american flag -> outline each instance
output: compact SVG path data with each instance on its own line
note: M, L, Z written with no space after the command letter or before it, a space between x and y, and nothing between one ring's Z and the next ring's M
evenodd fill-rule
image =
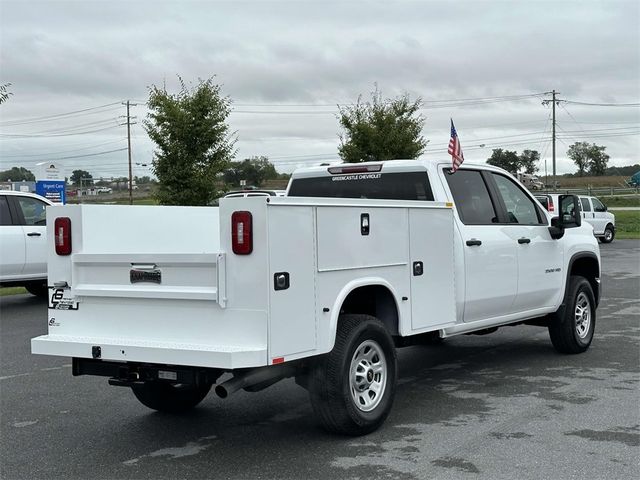
M448 147L448 152L452 157L452 173L456 171L463 162L464 158L459 139L452 118L451 120L451 136L450 141Z

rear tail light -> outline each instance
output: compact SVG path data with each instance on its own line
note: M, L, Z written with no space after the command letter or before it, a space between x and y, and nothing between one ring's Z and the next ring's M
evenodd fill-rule
M250 212L246 211L237 211L232 214L231 222L232 224L232 248L234 253L240 255L247 255L252 253L253 242L252 233L252 216Z
M55 219L54 227L55 247L56 253L63 256L71 254L72 250L71 219L67 217L60 217Z
M554 206L552 197L549 197L548 200L548 211L550 212L554 212Z

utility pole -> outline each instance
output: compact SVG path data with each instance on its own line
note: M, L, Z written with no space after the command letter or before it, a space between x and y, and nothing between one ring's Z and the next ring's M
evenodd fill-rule
M133 203L132 184L133 180L132 167L131 144L131 138L130 127L131 123L130 110L130 106L135 106L138 104L133 104L128 100L122 105L126 105L127 110L126 119L127 130L128 152L128 160L129 182L129 204L132 205Z
M543 100L541 103L545 105L551 102L552 106L552 166L553 190L557 192L556 171L556 109L556 105L560 100L556 100L556 96L560 92L556 92L555 89L550 92L546 92L547 94L552 93L552 100Z

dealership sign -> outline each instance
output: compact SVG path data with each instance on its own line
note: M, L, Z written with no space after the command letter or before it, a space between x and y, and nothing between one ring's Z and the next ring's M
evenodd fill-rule
M65 192L66 184L64 176L64 169L61 164L48 162L42 162L35 165L36 187L36 193L48 199L54 203L62 204L66 203L66 197Z

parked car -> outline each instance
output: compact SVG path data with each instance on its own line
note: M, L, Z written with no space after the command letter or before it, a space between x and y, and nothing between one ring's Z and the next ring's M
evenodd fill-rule
M231 191L224 195L224 198L251 197L277 196L286 196L286 190L243 190L241 191Z
M593 226L594 234L602 243L611 243L615 237L616 228L615 225L615 215L607 211L607 207L597 198L592 196L579 196L582 219ZM558 194L542 194L534 196L550 213L557 214Z
M0 286L23 286L31 293L38 296L47 297L47 263L46 220L46 207L53 204L48 200L38 195L24 192L2 190L0 194L0 243L2 247L0 258Z
M640 187L640 171L638 171L629 178L628 182L627 182L629 186L634 187Z

